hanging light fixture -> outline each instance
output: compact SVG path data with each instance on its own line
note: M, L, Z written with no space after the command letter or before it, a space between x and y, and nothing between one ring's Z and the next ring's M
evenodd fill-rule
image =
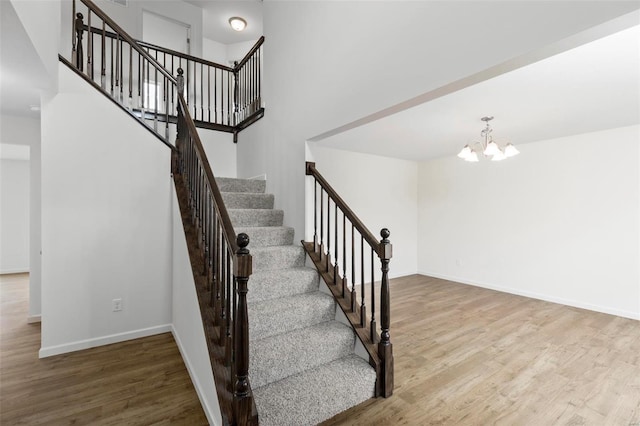
M240 17L232 17L229 19L229 23L233 30L238 31L242 31L246 28L247 24L246 20Z
M489 122L495 117L491 116L487 116L480 119L485 122L486 126L480 133L482 140L474 143L465 145L458 155L458 157L470 162L478 162L479 160L478 153L482 153L486 157L491 157L491 161L500 161L518 154L520 153L510 142L503 148L494 141L491 135L492 131Z

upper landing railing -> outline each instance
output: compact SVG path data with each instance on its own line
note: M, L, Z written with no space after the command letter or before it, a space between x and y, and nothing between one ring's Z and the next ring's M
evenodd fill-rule
M133 39L90 0L74 0L72 9L73 17L72 63L77 69L166 142L172 144L175 139L175 129L168 123L176 123L178 101L175 88L175 76L179 68L184 69L185 89L184 95L194 122L199 127L233 133L235 142L239 132L263 116L261 90L262 82L262 48L264 37L260 39L241 61L230 67Z

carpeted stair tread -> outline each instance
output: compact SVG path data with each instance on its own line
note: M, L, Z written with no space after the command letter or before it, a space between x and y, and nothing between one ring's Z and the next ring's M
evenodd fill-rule
M266 186L266 180L250 179L243 179L231 178L217 177L216 182L221 192L233 192L256 193L264 193Z
M247 299L249 303L278 298L317 291L319 284L319 276L317 272L314 268L306 267L291 267L293 268L256 271L251 275L249 283L249 291L247 295Z
M250 247L284 246L293 245L294 229L290 227L278 226L255 227L234 227L236 234L245 233L249 236L250 242Z
M272 194L249 193L231 192L221 192L221 194L227 209L272 209L274 205L274 195Z
M316 269L305 266L306 254L301 246L293 245L294 229L283 225L284 211L274 209L274 195L265 193L266 182L262 180L216 178L236 234L247 233L250 238L249 249L253 259L253 273L250 278L247 297L249 321L249 373L261 426L314 425L374 396L376 373L365 361L354 354L355 335L353 329L335 320L336 304L332 296L319 291L319 275Z
M271 336L285 333L335 319L335 303L333 297L318 291L282 298L269 300L248 304L249 322L249 337L252 342Z
M352 329L336 321L329 321L287 333L251 342L250 351L250 366L249 370L250 380L253 387L259 387L268 384L348 355L353 352L355 338ZM288 348L284 352L282 348Z
M351 407L361 403L373 397L376 377L375 370L365 361L356 355L350 355L264 386L253 389L261 426L286 426L315 425Z
M282 226L283 224L284 213L282 210L266 209L227 209L233 226L236 227L270 226Z
M253 258L253 271L257 272L265 270L272 270L284 268L302 267L305 263L305 257L306 255L302 246L293 246L253 247L251 242L248 247Z

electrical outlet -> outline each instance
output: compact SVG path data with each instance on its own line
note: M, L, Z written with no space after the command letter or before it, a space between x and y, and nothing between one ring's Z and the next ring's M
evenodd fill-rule
M122 306L122 298L112 299L112 308L113 312L115 312L122 311L123 307Z

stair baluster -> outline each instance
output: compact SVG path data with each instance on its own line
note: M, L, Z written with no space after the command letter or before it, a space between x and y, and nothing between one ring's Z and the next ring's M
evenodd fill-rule
M386 228L381 231L382 240L378 241L324 178L315 168L315 163L306 162L306 174L314 178L314 237L312 242L303 242L303 246L369 354L371 366L375 366L377 374L376 395L386 397L391 396L393 392L393 357L390 336L390 294L388 273L392 250L392 246L388 239L390 233ZM382 272L380 294L380 306L378 312L376 304L375 275L376 254L379 259ZM346 292L348 267L346 257L349 250L351 257L351 292ZM323 195L326 191L327 196L326 221L326 247L323 243L324 229L324 210ZM365 242L370 250L370 270L365 269ZM338 209L343 215L342 226L343 230L342 247L340 249L339 230L340 223ZM347 245L346 233L347 219L351 224L351 245ZM320 243L317 242L317 220L318 210L320 214ZM338 264L339 250L342 250L342 277ZM369 298L371 317L367 322L367 298ZM331 205L332 201L334 205L334 223L331 222ZM358 287L356 282L358 268L360 281L358 301ZM318 207L317 194L318 185L320 189L320 202ZM331 234L334 234L334 249L331 248ZM356 232L360 237L359 250L357 246ZM377 317L380 321L380 335L377 329ZM335 284L342 280L341 288ZM356 261L356 256L360 256L360 262ZM333 256L335 263L330 262ZM371 286L368 293L367 285Z

